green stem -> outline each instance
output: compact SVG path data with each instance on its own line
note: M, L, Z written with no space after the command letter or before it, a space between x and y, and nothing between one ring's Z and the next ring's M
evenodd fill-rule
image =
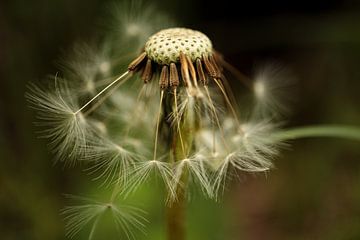
M351 126L331 125L318 125L316 126L311 126L299 127L280 131L272 134L272 140L276 141L280 141L291 140L300 138L321 137L330 137L343 138L352 140L356 140L360 141L360 127Z
M196 121L194 109L194 99L191 98L186 112L179 121L175 125L172 132L172 144L171 148L172 156L172 161L175 165L177 161L181 161L187 158L191 151L193 147L193 134L196 129ZM188 180L188 173L186 168L184 167L181 174L179 183L178 183L176 195L177 197L175 201L171 205L167 207L167 226L168 240L184 240L186 237L185 225L186 221L186 202L187 196L186 196ZM176 101L173 110L177 113Z
M177 197L173 203L167 207L167 220L168 240L185 240L185 221L186 215L185 217L186 207L186 190L187 178L186 169L184 169L180 178L177 188L176 193L176 197ZM183 129L181 128L180 134L175 134L172 152L173 156L173 162L181 161L181 160L186 158L185 154L180 142L181 135L184 133ZM183 144L185 144L186 152L188 148L187 141Z
M185 188L179 187L177 193L177 200L167 207L167 233L168 235L167 239L170 240L184 240L185 238L185 225L186 199L186 195Z

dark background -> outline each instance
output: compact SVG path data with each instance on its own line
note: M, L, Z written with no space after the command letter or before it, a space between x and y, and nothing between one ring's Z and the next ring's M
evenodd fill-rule
M24 96L27 82L37 82L58 70L55 61L77 41L88 41L96 35L100 20L107 17L106 7L111 1L58 0L8 1L1 0L0 5L0 239L64 239L64 224L58 210L67 204L62 193L77 193L95 188L80 168L62 168L59 164L54 166L45 141L37 138L36 129L33 125L34 114L27 106ZM360 125L360 5L358 1L238 1L238 6L231 1L222 0L212 3L204 0L156 1L160 9L176 19L181 25L202 31L208 35L217 49L223 53L226 59L247 75L251 74L257 62L278 61L290 68L298 80L297 86L298 100L287 126L323 123L336 123ZM203 199L196 199L189 204L188 239L360 239L360 148L358 142L334 139L305 139L294 142L275 162L276 168L266 176L247 177L232 186L219 204ZM163 222L159 213L148 227L149 239L163 239ZM154 211L161 211L162 205L155 203Z

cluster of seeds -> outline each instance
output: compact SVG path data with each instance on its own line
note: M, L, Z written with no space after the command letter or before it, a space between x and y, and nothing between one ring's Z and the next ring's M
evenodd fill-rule
M193 89L198 87L198 82L206 86L209 78L216 79L221 78L221 68L218 62L220 57L213 50L211 42L206 35L198 31L184 28L169 28L161 31L151 36L145 45L144 52L139 55L134 61L129 64L128 69L131 72L141 71L141 77L145 83L149 82L152 78L154 72L159 71L160 74L159 83L161 89L165 89L169 87L176 88L183 82L183 86L187 87L190 91L194 93Z

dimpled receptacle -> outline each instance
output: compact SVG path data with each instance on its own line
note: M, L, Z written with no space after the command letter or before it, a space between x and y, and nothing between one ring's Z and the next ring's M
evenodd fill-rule
M180 52L181 52L190 58L192 62L195 62L197 58L202 58L203 56L207 56L211 55L212 51L212 44L208 37L204 34L198 31L193 30L185 28L171 28L160 31L149 38L145 45L145 51L148 57L155 62L161 65L169 65L171 62L176 63L180 62Z

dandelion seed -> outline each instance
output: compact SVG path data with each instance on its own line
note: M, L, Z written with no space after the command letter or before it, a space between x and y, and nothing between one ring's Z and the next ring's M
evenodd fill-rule
M265 119L259 122L255 122L251 121L252 122L245 123L240 126L241 130L240 131L236 129L237 128L229 130L235 132L231 139L233 144L240 146L240 145L244 147L245 151L249 152L250 154L255 156L258 155L266 155L271 156L277 154L279 145L282 143L272 141L268 136L273 132L277 131L277 126L269 120Z
M75 156L83 155L86 148L86 141L87 137L91 136L92 132L89 126L89 123L82 114L76 114L77 103L66 84L55 81L55 91L51 92L40 88L32 84L29 86L30 92L26 94L26 97L29 102L31 107L38 111L39 126L43 128L41 132L41 136L50 140L50 147L56 154L58 160L62 161L69 160L70 164L74 164Z
M269 121L265 120L261 122L250 122L240 125L241 130L239 131L238 126L230 119L226 119L224 122L224 130L231 141L227 141L230 147L230 151L220 153L221 158L215 156L213 166L216 171L214 179L214 187L219 194L219 190L224 190L224 186L227 178L232 176L229 172L235 172L233 170L248 172L264 172L270 170L273 165L271 159L277 155L279 146L283 143L273 141L268 137L271 133L276 131L276 126Z
M111 65L109 61L103 60L104 61L100 62L99 67L100 72L105 75L106 74L110 71L111 67Z
M253 173L262 172L268 171L272 165L271 162L266 159L261 157L257 157L248 153L247 151L238 151L229 153L221 162L214 174L214 179L213 184L215 193L218 198L220 194L224 192L225 186L227 179L230 179L238 174L236 171L240 171Z
M147 4L143 1L124 1L120 4L114 4L112 10L115 20L109 24L112 26L112 32L117 32L117 38L115 39L117 43L123 46L128 46L132 51L136 51L140 49L142 44L144 43L151 34L164 28L170 27L173 23L172 19L163 14L159 13L159 10L155 8L153 4Z
M174 189L179 188L185 187L181 181L181 177L185 174L189 175L189 181L198 184L201 188L205 194L211 198L213 197L213 190L210 179L209 172L207 168L208 167L206 163L208 160L203 154L198 153L187 159L183 159L177 162L176 163L174 171L173 183L172 184ZM170 195L170 202L174 201L174 199L171 199Z
M91 229L89 239L93 235L97 225L103 215L108 212L111 212L114 222L114 224L119 233L123 234L129 239L136 239L132 229L135 229L144 232L145 224L148 221L142 216L146 213L140 209L124 205L117 205L114 203L106 203L100 202L87 198L69 195L69 198L79 202L81 204L69 206L64 208L61 213L65 216L66 226L65 225L67 236L70 238L74 238L86 225L91 225Z
M162 180L168 191L171 198L176 198L176 192L174 187L172 183L173 175L171 164L169 163L158 160L148 160L146 161L141 161L137 162L135 166L130 175L129 184L124 188L123 193L128 194L137 190L138 187L144 183L149 180L150 177L155 176L159 176Z
M63 69L65 78L73 80L72 84L77 88L77 94L85 95L90 94L95 94L98 86L97 78L101 75L101 77L108 77L110 72L111 62L109 53L109 49L105 46L101 47L97 47L87 44L81 43L83 44L77 43L73 48L72 52L63 58L60 62L61 69Z
M117 144L105 138L92 138L88 143L86 155L83 160L90 164L88 170L92 173L98 173L98 176L94 179L99 179L103 178L105 183L115 183L123 186L127 184L127 180L130 173L130 169L134 166L135 162L140 160L141 156L140 156L131 150L132 146L128 143L123 145Z
M294 94L293 88L292 88L295 83L294 76L292 76L288 70L275 64L269 64L257 67L253 83L253 89L255 100L255 106L253 112L255 116L253 117L264 118L278 118L290 112L289 106L294 100L293 94Z

